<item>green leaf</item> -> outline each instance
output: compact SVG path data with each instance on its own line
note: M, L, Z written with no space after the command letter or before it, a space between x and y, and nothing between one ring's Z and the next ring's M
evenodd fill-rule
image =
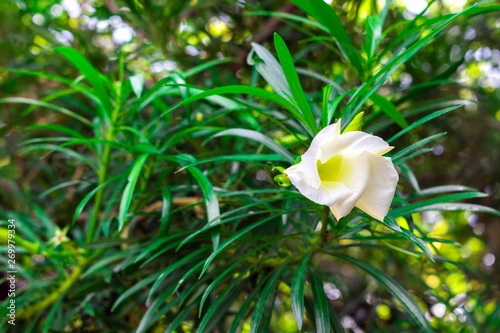
M198 263L194 264L194 266L192 267L180 278L175 286L174 291L173 289L172 294L175 294L183 283L188 280L189 277L194 274L194 272L198 270L202 267L203 263L203 261L199 261Z
M329 100L332 89L333 86L330 84L322 88L322 102L321 121L321 125L323 128L329 125L329 119L331 121L331 119L332 118L328 119L329 114Z
M77 91L81 93L86 96L98 105L102 107L102 104L98 97L86 86L72 80L59 76L52 75L44 72L33 71L29 70L17 69L2 69L8 72L10 72L28 75L45 78L63 83L69 85Z
M72 223L73 224L80 215L88 202L101 188L109 184L110 183L122 178L125 178L125 174L120 174L118 175L113 177L107 180L103 183L98 186L88 193L85 196L76 207Z
M336 119L337 113L337 108L341 101L347 96L353 92L349 91L337 96L336 96L332 102L330 104L328 108L326 124L327 123L328 126L335 117Z
M438 203L436 204L432 204L421 207L419 207L412 209L412 213L419 213L427 211L463 211L482 212L500 216L500 211L497 210L490 207L485 206L476 204L456 203Z
M74 150L62 147L62 145L44 144L32 144L22 148L20 153L25 153L38 150L48 150L50 151L40 158L44 158L54 152L57 151L64 153L68 157L73 158L88 166L93 170L98 170L98 167L95 165L94 160L89 159L88 157L83 154L81 154ZM55 138L51 138L51 141L55 141Z
M247 61L248 64L255 67L259 73L277 94L290 101L290 97L292 94L283 69L273 55L264 47L256 43L252 43L252 51L248 54ZM254 51L263 62L255 61L252 57Z
M365 42L364 49L367 56L369 63L373 59L376 52L379 44L382 38L382 18L378 15L372 15L366 18L365 25Z
M234 61L234 58L228 57L221 59L215 59L203 62L200 64L196 66L190 68L181 73L183 77L187 78L191 76L195 75L205 70L216 66L220 64L232 62Z
M389 143L417 127L431 120L444 114L454 110L464 105L462 105L461 103L461 105L457 105L450 107L431 113L431 114L420 119L414 123L405 128L396 134L388 140L386 141Z
M459 185L445 185L443 186L437 186L425 189L418 191L419 192L414 195L419 197L421 196L438 194L450 192L474 191L476 191L477 190L471 187Z
M411 297L406 290L390 277L378 269L364 262L349 256L337 254L332 254L341 259L349 262L360 268L377 280L381 284L398 300L408 313L415 321L419 325L423 332L431 333L433 331L417 303Z
M361 55L354 45L343 25L333 8L322 0L292 0L293 3L313 17L325 27L335 39L338 46L346 60L355 68L359 75L359 76L363 78L365 74L363 68Z
M27 104L34 105L40 107L48 108L66 115L83 123L88 126L93 127L92 122L77 114L72 111L54 104L49 103L33 99L26 98L20 97L10 97L6 98L1 98L0 103L14 103ZM23 116L25 116L29 113L23 113Z
M415 202L405 206L399 207L393 209L389 212L389 216L395 217L400 216L406 216L418 212L419 208L435 204L439 204L448 202L453 201L474 198L479 198L487 196L487 194L479 192L467 192L463 193L459 193L447 195L425 200Z
M119 305L129 297L133 294L145 287L147 285L151 283L156 279L157 279L161 272L156 272L139 281L131 287L126 290L125 292L121 293L114 303L111 309L111 312L114 312Z
M406 239L413 243L416 246L421 249L428 258L433 262L435 262L434 256L433 255L428 246L422 239L417 236L412 232L411 231L404 228L400 228L402 229L401 235Z
M240 275L231 282L225 289L223 293L219 295L203 317L203 318L197 329L198 333L210 332L212 327L216 324L216 318L226 313L228 309L233 303L236 298L241 294L246 285L245 283L246 279L242 282L239 281L245 276Z
M57 131L67 134L72 137L74 137L80 139L86 139L86 137L79 132L70 128L66 126L62 126L53 124L44 124L42 125L33 125L29 127L32 129L43 129Z
M264 280L262 278L261 281L253 288L251 290L246 299L240 307L234 318L234 319L228 332L231 333L235 333L238 331L238 327L243 324L245 320L244 318L247 311L251 304L258 295L260 291L261 286Z
M98 97L108 114L110 114L112 109L110 97L104 83L103 78L100 74L83 55L74 49L69 47L58 47L53 50L62 55L78 69L85 77L90 83L94 90L94 92Z
M210 137L208 140L210 140L216 137L225 136L236 136L253 140L258 142L264 145L269 148L276 153L280 155L293 165L296 158L285 149L274 141L274 140L263 134L253 130L237 128L222 131Z
M158 233L158 237L166 236L169 232L170 226L170 214L172 207L172 195L170 189L167 187L165 187L161 189L162 197L162 203L161 216L160 223L161 223L159 232Z
M78 181L70 181L61 183L55 186L48 189L41 193L38 197L40 199L42 199L51 193L60 189L75 185L77 185L83 183L81 180L76 180Z
M322 25L317 22L299 15L295 15L283 12L272 11L260 10L256 10L254 11L248 11L244 14L248 16L262 15L280 18L284 18L290 20L295 21L309 25L313 27L326 33L329 33L329 30Z
M360 113L356 115L349 125L346 127L342 133L346 133L352 131L361 131L363 124L363 122L364 112L360 112Z
M160 274L151 288L147 299L150 300L157 289L166 278L173 272L180 267L196 260L203 255L209 248L209 246L205 246L198 249L186 255L169 266L164 270ZM172 286L172 291L176 287Z
M201 273L200 278L208 268L210 264L216 256L222 252L227 246L231 244L235 241L243 236L250 231L263 224L266 223L275 218L276 217L272 216L271 217L260 220L262 221L255 222L237 232L220 244L211 254L206 260Z
M401 228L395 219L390 216L386 216L383 221L376 221L378 222L402 235L404 239L408 240L423 251L429 258L430 260L434 262L434 256L425 242L410 231L404 228Z
M393 161L396 161L402 157L406 154L413 152L419 148L432 141L438 138L447 134L446 132L442 132L428 137L418 141L415 143L410 145L393 155L392 158Z
M211 223L215 224L219 223L220 219L220 211L218 199L212 185L209 180L198 168L194 167L190 167L187 169L191 174L197 181L201 189L203 196L205 200L207 215L207 220ZM212 233L212 240L214 249L217 249L219 246L219 237L218 233Z
M291 295L290 295L293 314L299 330L303 329L302 328L304 311L304 291L305 279L312 253L308 253L300 262L296 270L291 283Z
M358 89L346 106L346 118L348 119L352 118L359 109L399 66L405 63L442 31L452 22L461 15L470 11L470 7L468 10L452 15L442 23L433 29L424 37L413 44L387 63L374 75Z
M292 57L283 39L276 33L274 35L274 41L279 60L284 72L284 74L289 85L293 96L297 104L298 108L302 113L306 122L306 125L316 134L318 130L313 114L308 103L300 82L297 72L294 65Z
M254 307L250 325L250 332L253 333L266 332L267 321L270 317L272 313L274 301L276 294L277 290L277 286L279 282L284 269L288 266L282 264L279 268L275 269L271 276L268 278L267 282L257 300Z
M330 307L329 302L324 291L322 279L313 272L309 272L308 274L314 300L313 303L315 322L315 332L320 333L330 333Z
M110 264L115 261L122 259L129 256L129 253L123 251L121 252L116 252L113 254L106 256L104 256L101 258L96 262L85 270L81 277L84 278L100 274L99 272L101 272L105 270L111 271Z
M175 172L178 173L187 168L193 166L205 163L216 162L224 162L229 161L234 162L236 161L249 163L254 162L283 162L288 161L284 157L278 154L234 154L232 155L225 155L213 157L208 158L199 160L191 164L184 166Z
M373 93L370 98L380 109L383 112L391 119L397 124L401 127L404 128L408 126L408 124L404 118L401 114L391 102L383 96L376 93Z
M208 285L203 294L200 302L199 309L199 315L201 315L203 308L205 302L211 291L224 280L231 277L232 274L233 276L235 271L234 269L250 256L264 247L269 245L269 241L265 243L256 247L244 255L242 256L228 267L224 269L224 272L218 274L216 278ZM257 264L253 264L251 265L246 265L238 270L238 276L243 276Z
M118 215L118 230L121 231L125 224L126 216L130 207L132 200L136 184L139 177L141 173L143 167L149 155L147 154L143 154L137 158L129 174L127 183L123 192L122 197L120 203Z
M142 94L144 87L144 76L140 73L133 76L129 77L129 80L133 91L136 96L136 97L140 98Z
M197 100L203 99L212 96L226 94L246 94L267 99L276 103L286 109L296 118L304 124L306 123L301 113L294 104L277 94L268 91L264 89L255 87L238 85L229 85L231 86L220 87L208 90L190 97L177 104L164 113L163 115L169 113L179 107Z
M382 221L380 220L375 220L379 223L380 223L388 228L389 228L397 232L401 232L402 231L400 226L399 225L394 219L390 219L387 217L385 217Z
M401 171L404 176L408 181L415 191L415 192L419 192L420 190L420 186L417 179L415 175L411 169L407 164L403 163L399 166L399 167Z
M166 299L170 296L171 292L172 286L168 286L170 287L161 294L149 306L140 321L134 333L141 333L146 332L149 327L157 320L159 316L158 317L159 308L166 303L167 309L172 306L176 305L176 304L180 298L175 299L169 302L166 302Z
M394 163L395 166L399 166L403 163L416 157L426 153L431 152L435 149L433 148L421 148L423 149L419 149L403 157L401 157L397 160Z

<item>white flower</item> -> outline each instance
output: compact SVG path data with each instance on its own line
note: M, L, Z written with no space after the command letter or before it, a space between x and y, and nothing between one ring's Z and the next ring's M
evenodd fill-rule
M355 206L376 219L381 220L386 216L393 198L398 180L398 174L390 158L381 156L393 148L381 138L359 131L352 131L341 134L340 120L338 122L322 129L313 140L309 148L302 157L301 162L283 171L289 178L292 184L306 197L316 203L329 206L332 212L337 220L349 214Z

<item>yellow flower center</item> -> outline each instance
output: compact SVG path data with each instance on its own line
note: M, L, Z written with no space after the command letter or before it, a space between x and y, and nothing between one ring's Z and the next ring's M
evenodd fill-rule
M317 160L317 167L319 176L322 182L333 182L338 181L340 168L343 160L341 155L335 155L323 164L320 160Z

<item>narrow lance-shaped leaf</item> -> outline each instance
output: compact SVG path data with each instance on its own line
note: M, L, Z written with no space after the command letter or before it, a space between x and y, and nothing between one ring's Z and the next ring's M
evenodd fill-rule
M54 104L27 98L19 97L9 97L0 99L0 103L17 103L34 105L40 107L45 107L64 114L81 122L91 127L93 126L92 122L79 115L72 111ZM22 114L24 116L28 114L28 111Z
M134 293L140 290L147 285L155 280L161 273L162 272L157 272L139 281L120 295L116 300L113 305L110 312L114 312L119 305Z
M417 127L429 121L430 120L440 116L444 114L454 110L464 105L457 105L437 111L427 116L420 119L402 130L386 141L389 143Z
M367 263L346 255L334 254L334 256L349 262L360 268L377 280L381 284L398 300L408 313L415 321L419 325L423 332L429 333L433 332L428 322L417 303L413 299L406 290L390 277L378 269L368 264Z
M426 195L441 194L441 193L452 192L474 191L476 191L476 189L471 187L460 185L445 185L441 186L437 186L420 190L418 193L414 194L414 196L418 197Z
M314 273L310 271L309 275L309 279L313 295L314 300L313 305L314 309L315 325L315 332L320 333L330 333L330 306L328 300L324 291L322 279Z
M283 157L289 162L293 164L296 158L284 148L278 144L273 140L267 136L263 134L253 130L241 129L236 128L223 131L216 134L209 138L209 140L216 137L225 136L236 136L253 140L258 142L264 145Z
M256 43L252 43L252 52L248 53L247 62L248 64L255 67L259 73L277 94L278 94L289 101L292 94L290 87L286 79L283 69L273 55L264 47ZM252 57L254 51L263 62L257 62Z
M257 247L246 253L228 267L221 273L208 285L203 294L200 302L199 309L199 315L200 317L203 310L204 303L213 289L227 279L230 279L234 273L234 269L242 263L247 258L264 247L269 245L269 243L265 243ZM239 275L243 276L250 270L263 260L262 258L261 260L254 264L246 265L238 270Z
M190 167L187 169L191 174L197 181L200 186L203 195L205 199L206 206L207 212L207 220L213 222L211 223L217 224L220 220L220 210L218 200L212 185L208 179L198 168L194 167ZM218 248L219 244L219 239L220 237L218 232L212 229L212 241L214 250Z
M168 187L166 187L161 189L162 197L161 221L160 219L161 224L160 229L158 233L158 237L166 236L165 235L169 233L170 219L170 213L172 205L172 196L171 192Z
M254 333L261 332L267 331L262 329L261 325L266 324L266 319L269 318L272 312L272 307L277 290L277 286L282 273L286 267L283 263L283 265L276 269L269 278L267 282L255 304L251 320L250 327L250 332Z
M346 133L352 131L361 131L363 126L363 124L364 112L361 112L357 114L351 122L344 130L342 133Z
M408 124L404 118L399 111L393 104L393 103L383 96L376 93L374 93L370 98L380 109L383 112L391 119L397 124L401 127L404 128L408 126Z
M417 208L424 207L430 205L444 203L452 201L467 199L472 198L479 198L487 196L487 194L480 192L466 192L464 193L459 193L447 195L425 200L415 202L405 206L395 208L389 212L389 216L397 217L398 216L404 216L409 215L414 213Z
M354 45L345 28L336 13L334 9L323 0L292 0L296 5L320 22L323 26L327 28L331 35L335 38L339 48L341 51L344 57L357 71L360 77L364 77L365 73L363 68L361 55Z
M275 33L274 38L275 46L281 66L282 66L286 79L290 87L292 94L299 109L302 113L306 122L306 124L311 130L315 134L319 131L315 122L314 117L300 83L298 75L294 65L292 57L284 41L279 35Z
M273 93L261 88L247 86L237 85L229 85L231 86L220 87L208 90L190 97L177 104L163 114L166 114L174 110L179 107L191 102L202 99L212 96L226 94L247 94L267 99L274 102L288 110L291 114L303 123L306 123L301 113L296 106L286 99L275 93Z
M133 196L136 184L139 177L142 169L149 155L147 154L143 154L136 160L134 164L128 177L128 181L123 193L119 208L118 219L119 225L117 230L122 230L123 226L125 225L125 221Z
M203 267L200 277L204 274L215 257L219 254L228 246L238 239L245 235L246 233L267 222L274 218L274 216L269 217L271 218L266 218L260 221L251 224L245 228L239 231L221 243L207 259Z
M428 137L421 140L415 143L410 145L393 155L392 158L395 162L400 158L411 152L412 152L430 142L438 138L447 134L446 132L442 132Z
M100 74L81 53L69 47L59 47L54 49L54 51L62 55L72 63L86 78L94 89L94 93L99 99L108 115L110 114L112 109L110 97L107 90L105 85L103 79Z
M187 264L191 262L198 262L199 257L210 248L207 246L203 247L198 249L188 254L175 262L162 271L151 288L149 292L148 299L149 301L151 299L155 292L161 284L169 275L180 267ZM172 286L172 291L176 287Z
M302 328L304 311L304 290L305 280L310 260L312 253L309 253L302 259L297 268L293 277L291 284L291 300L292 310L299 330L303 329Z
M464 11L451 16L432 30L424 37L409 47L403 52L391 60L386 64L374 75L358 89L346 106L346 121L350 120L359 109L385 81L395 70L409 59L420 50L452 22L461 15L470 12L474 6Z
M140 98L142 94L144 87L144 77L142 74L139 74L129 77L129 80L133 91L137 98Z
M366 18L365 29L366 33L365 36L365 45L364 47L369 63L374 56L382 37L382 20L380 16L376 15L372 15Z
M329 104L329 99L332 89L333 86L330 84L322 88L322 101L321 122L321 126L324 127L328 126L330 121L332 120L328 118Z
M224 291L220 294L208 310L204 316L197 330L198 333L208 332L207 328L214 325L211 322L211 320L221 314L226 312L228 308L234 300L241 292L245 287L245 283L239 282L243 278L242 274L228 284Z

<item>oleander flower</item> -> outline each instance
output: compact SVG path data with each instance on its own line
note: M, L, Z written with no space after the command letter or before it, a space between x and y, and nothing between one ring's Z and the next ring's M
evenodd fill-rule
M329 207L337 220L349 214L355 206L376 219L383 220L387 214L394 195L398 179L398 174L390 158L381 156L394 148L379 137L359 131L350 131L341 134L341 120L322 129L313 140L310 147L304 154L300 162L283 171L289 178L292 184L307 198L315 202Z

